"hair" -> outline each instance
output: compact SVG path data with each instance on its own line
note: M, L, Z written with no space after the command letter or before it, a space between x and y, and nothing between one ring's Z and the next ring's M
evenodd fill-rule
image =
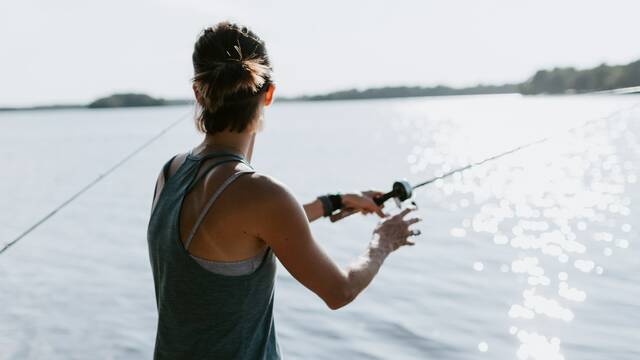
M258 115L263 94L271 82L272 70L264 43L258 36L246 27L227 22L222 22L212 27L204 29L195 44L192 58L194 70L193 82L199 95L197 100L201 108L196 117L196 127L201 132L211 134L228 130L242 133Z

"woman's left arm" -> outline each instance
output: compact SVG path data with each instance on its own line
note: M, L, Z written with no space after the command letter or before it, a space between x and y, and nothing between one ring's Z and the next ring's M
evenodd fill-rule
M378 191L366 191L359 193L355 193L341 194L342 204L343 202L343 208L350 208L367 215L365 214L375 213L382 218L386 216L383 212L384 205L379 206L372 200L378 196L383 195L383 193ZM309 223L323 216L324 210L321 200L317 199L302 206L307 216Z

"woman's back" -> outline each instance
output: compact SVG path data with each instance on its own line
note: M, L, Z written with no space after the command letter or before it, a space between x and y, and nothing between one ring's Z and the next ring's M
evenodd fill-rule
M267 249L260 264L253 272L238 276L230 276L212 272L206 269L193 258L187 249L202 222L222 191L236 179L254 171L250 170L232 171L207 200L186 237L181 235L181 215L185 199L212 169L226 164L245 160L241 157L228 153L214 153L204 156L187 155L175 172L169 176L169 162L165 167L164 185L158 194L149 224L148 233L149 251L154 279L159 317L156 342L155 357L159 359L194 358L228 358L275 359L280 358L273 321L273 302L275 270L275 259L271 248Z

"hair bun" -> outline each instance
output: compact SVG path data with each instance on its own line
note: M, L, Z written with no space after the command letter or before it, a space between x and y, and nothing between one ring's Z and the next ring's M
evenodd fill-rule
M246 59L242 60L234 60L222 63L224 64L220 70L220 82L223 84L228 84L230 88L230 92L244 91L253 93L260 89L264 83L269 69L254 59Z
M250 95L259 91L267 80L271 69L267 66L263 64L257 59L249 59L239 60L235 59L230 61L216 62L210 70L197 74L194 78L195 83L197 84L201 94L209 102L208 107L211 112L222 105L222 101L225 96L240 93L246 93Z
M211 28L204 29L195 45L192 57L194 69L193 83L198 94L198 101L203 108L204 117L211 119L215 116L223 116L217 113L224 110L225 101L230 106L235 103L248 101L256 95L270 81L272 69L264 44L253 32L244 27L226 22L222 22Z

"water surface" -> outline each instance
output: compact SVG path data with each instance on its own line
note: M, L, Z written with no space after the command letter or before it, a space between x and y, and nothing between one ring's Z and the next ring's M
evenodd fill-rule
M415 191L424 232L415 247L401 249L390 256L372 285L348 307L334 312L279 267L276 292L276 326L286 358L335 359L637 359L640 355L640 255L636 241L640 224L634 215L639 204L640 110L638 97L559 97L475 96L464 97L277 104L268 110L264 130L257 139L253 166L285 182L303 203L327 192L388 188L399 177L415 183L524 143L550 137L546 142ZM0 359L150 359L155 336L156 312L145 238L153 185L162 164L175 153L187 150L200 139L187 119L0 257ZM191 111L187 106L139 109L44 111L0 113L0 199L0 244L11 239L168 124ZM311 224L317 241L343 266L364 250L377 219L355 215L334 225L324 220Z

